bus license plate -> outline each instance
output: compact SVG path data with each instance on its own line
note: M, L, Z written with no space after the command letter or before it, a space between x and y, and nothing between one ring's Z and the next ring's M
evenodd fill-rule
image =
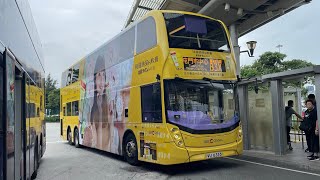
M217 152L215 153L210 153L206 155L207 159L216 158L217 157L221 157L222 156L222 152Z

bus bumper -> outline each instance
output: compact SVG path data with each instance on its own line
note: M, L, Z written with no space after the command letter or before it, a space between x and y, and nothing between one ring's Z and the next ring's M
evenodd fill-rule
M243 150L243 146L242 141L241 139L240 141L224 145L212 147L206 147L200 148L188 147L186 148L188 152L189 156L189 162L199 161L211 159L215 158L231 156L238 155L242 154Z
M180 148L173 142L161 144L159 148L157 154L157 161L150 161L146 160L143 158L139 157L139 160L144 161L151 162L163 165L169 165L186 163L211 159L212 158L207 158L208 153L221 153L220 157L224 157L238 155L242 154L243 150L243 147L242 140L238 140L240 141L229 144L214 147L190 148L192 147Z

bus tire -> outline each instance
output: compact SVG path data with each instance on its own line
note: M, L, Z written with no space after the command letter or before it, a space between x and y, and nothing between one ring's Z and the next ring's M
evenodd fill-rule
M32 179L36 179L37 175L37 171L39 166L39 157L38 146L38 142L37 140L35 144L34 157L34 171L31 176Z
M69 144L72 145L73 145L72 138L72 132L69 126L67 133L67 139Z
M42 135L41 133L40 147L40 158L39 159L43 157L43 142Z
M76 148L80 148L79 139L79 133L77 128L75 128L74 133L74 143Z
M131 165L135 166L139 165L138 154L138 149L137 142L135 136L131 133L129 133L126 137L124 143L124 156L126 161Z

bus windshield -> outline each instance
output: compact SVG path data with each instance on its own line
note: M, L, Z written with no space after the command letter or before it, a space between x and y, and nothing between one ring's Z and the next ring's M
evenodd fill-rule
M165 84L166 96L166 105L167 121L169 122L188 129L197 130L214 130L228 128L239 122L239 118L235 115L234 88L234 84L225 84L211 83L207 81L195 81L187 80L183 81L179 80L167 80Z
M226 34L222 24L217 21L197 16L189 15L174 13L164 13L164 17L168 34L169 46L171 48L195 49L200 50L205 50L223 52L230 52L230 49Z

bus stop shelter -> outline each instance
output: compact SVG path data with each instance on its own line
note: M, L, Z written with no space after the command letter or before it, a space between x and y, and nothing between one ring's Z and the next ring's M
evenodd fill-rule
M259 149L272 151L277 155L281 155L285 154L287 145L286 140L286 124L284 110L284 82L291 82L304 81L308 77L314 77L316 92L315 90L316 101L320 103L320 65L292 70L284 72L269 74L251 78L248 80L244 80L239 83L239 92L240 114L243 125L244 150L248 150L254 148L261 147ZM256 94L251 88L255 86L260 87L264 84L268 88L264 90L262 87ZM317 112L320 112L320 106L317 106ZM320 121L318 121L318 122L320 126Z

